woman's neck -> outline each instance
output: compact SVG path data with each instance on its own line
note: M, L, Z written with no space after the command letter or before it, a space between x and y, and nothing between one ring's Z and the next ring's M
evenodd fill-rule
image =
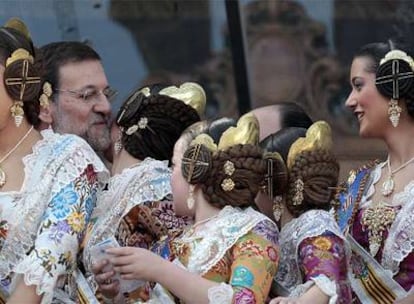
M194 194L196 203L195 206L195 224L199 223L200 222L205 221L213 217L219 213L221 209L210 204L204 197L202 193L201 189L197 189Z
M289 223L292 219L296 218L290 213L291 212L287 209L286 204L282 203L283 205L283 211L281 215L280 221L279 221L281 230L287 223Z
M114 157L114 159L111 170L111 175L114 176L114 175L122 173L123 169L129 168L140 163L142 161L132 156L124 149L122 149L119 154Z
M384 139L387 146L388 153L390 157L390 162L393 168L397 167L414 157L414 142L412 139L414 132L414 120L405 113L405 115L401 117L399 126L395 128L391 126Z
M24 119L22 123L18 128L14 123L10 123L5 127L0 130L0 158L6 155L10 152L11 149L16 148L15 153L24 155L27 151L31 152L31 147L41 138L40 133L36 130L31 130L32 126ZM19 147L16 147L16 144L24 138Z

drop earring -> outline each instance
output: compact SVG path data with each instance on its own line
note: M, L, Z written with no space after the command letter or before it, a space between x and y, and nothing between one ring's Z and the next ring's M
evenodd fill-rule
M272 211L273 209L273 215L276 222L280 221L280 219L283 213L282 198L282 196L275 196L273 200Z
M23 102L21 101L15 101L10 109L11 114L14 119L15 124L18 128L20 126L23 120L24 113L23 106Z
M191 210L194 208L195 201L194 196L194 190L195 186L194 185L190 185L189 187L189 191L187 201L186 201L188 209Z
M389 103L388 113L389 117L389 119L394 127L397 127L399 123L400 117L402 110L398 103L398 100L391 99Z
M120 130L117 138L114 144L114 150L115 154L119 154L123 147L122 142L122 134L121 130Z

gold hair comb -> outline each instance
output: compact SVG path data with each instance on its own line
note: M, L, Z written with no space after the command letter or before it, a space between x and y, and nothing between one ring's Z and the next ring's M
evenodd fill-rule
M165 95L182 101L196 110L200 117L204 113L206 102L206 95L204 90L199 84L192 82L186 82L178 87L174 86L170 86L163 89L158 93L161 95Z
M317 121L309 127L306 133L306 138L302 137L296 140L292 145L289 150L287 161L287 165L289 169L291 169L296 159L297 155L305 151L310 151L316 149L327 150L331 150L332 146L332 142L331 129L328 123L324 121Z
M23 34L26 38L31 39L30 37L30 33L27 27L24 22L21 19L14 17L12 18L11 18L5 23L4 27L7 28L11 28L16 30Z
M259 138L259 124L257 118L253 114L249 113L239 118L238 122L236 127L231 127L226 130L221 136L218 145L215 144L213 139L209 135L205 134L201 134L196 137L191 143L191 145L202 144L206 147L213 152L220 150L225 150L228 148L237 144L251 144L255 145L258 144Z
M413 71L414 71L414 61L412 57L408 55L407 54L406 52L399 50L391 50L386 54L384 58L381 59L380 64L381 65L391 60L396 60L394 59L402 60L408 63Z

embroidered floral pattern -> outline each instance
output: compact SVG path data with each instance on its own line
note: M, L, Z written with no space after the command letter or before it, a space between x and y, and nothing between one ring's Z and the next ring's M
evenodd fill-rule
M300 289L304 293L310 286L303 288L309 281L319 282L316 278L323 276L329 281L333 282L337 287L337 293L329 297L341 299L339 303L350 303L351 297L351 291L347 276L348 257L350 253L345 244L344 239L337 226L332 215L325 211L321 210L312 210L303 214L298 218L294 219L284 226L280 234L280 245L282 249L282 257L276 278L277 282L289 290L293 294L298 293L296 289Z
M66 300L75 299L75 290L66 284L71 280L71 274L76 265L76 258L79 248L79 244L96 201L96 192L107 175L102 163L89 146L80 138L69 135L58 135L49 131L41 131L44 139L38 142L33 149L34 153L24 158L25 170L28 180L21 192L4 192L0 194L0 201L3 209L0 218L0 239L1 261L0 272L1 284L8 293L15 273L23 273L26 284L36 285L39 293L43 294L42 303L51 303L56 294L53 290L60 289L60 295L66 294ZM10 236L26 235L20 239L20 245L15 245ZM37 163L42 163L41 171L32 171ZM28 245L29 249L25 255L20 255L20 250ZM27 236L31 239L31 246L28 241ZM40 184L39 180L38 175L42 180ZM84 164L83 168L77 167Z
M190 271L198 273L208 280L228 284L234 289L233 303L264 303L269 292L271 283L277 269L279 258L279 250L278 243L274 243L268 240L277 240L278 230L275 224L265 217L252 209L242 210L228 206L220 212L218 216L207 223L199 230L190 236L179 235L171 239L167 238L163 242L169 242L170 246L171 259L175 258ZM154 247L165 259L167 250L159 244ZM206 252L212 253L206 256Z

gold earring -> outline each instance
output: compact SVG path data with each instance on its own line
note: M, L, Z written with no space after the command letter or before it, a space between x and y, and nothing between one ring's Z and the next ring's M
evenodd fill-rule
M284 210L283 211L282 200L282 196L275 196L273 200L272 211L273 209L273 215L276 222L280 221L280 219L282 215Z
M194 185L190 185L189 187L189 191L187 201L186 201L188 209L191 210L194 208L195 203L194 194L194 190L195 186Z
M398 104L398 100L391 99L389 103L388 114L389 115L389 119L394 127L397 127L399 123L400 116L402 111L402 109Z
M122 133L120 129L119 132L119 133L117 138L114 144L114 150L115 154L119 154L123 147L122 142Z
M14 119L15 124L18 128L20 126L23 120L24 113L23 106L23 102L21 101L15 101L10 109L11 114Z
M52 88L50 83L46 81L43 85L42 92L41 96L39 98L40 106L44 108L48 108L49 104L49 100L52 95Z

